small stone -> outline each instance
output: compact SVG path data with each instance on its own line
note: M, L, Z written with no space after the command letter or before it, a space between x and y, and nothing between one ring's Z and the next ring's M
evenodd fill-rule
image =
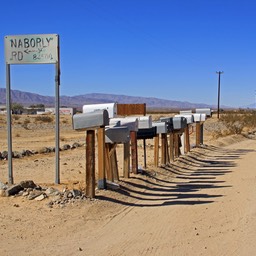
M0 197L5 197L6 195L5 190L1 189L0 190Z
M42 201L43 200L47 197L46 194L45 195L44 193L34 198L34 200L38 201Z
M23 188L32 188L32 189L37 187L37 185L31 180L25 180L27 181L22 181L20 182L20 186Z
M7 188L5 192L7 197L8 196L9 196L17 194L22 190L24 189L19 185L21 184L16 184L18 185L12 185L11 187Z
M80 246L78 249L79 251L83 251L83 250Z

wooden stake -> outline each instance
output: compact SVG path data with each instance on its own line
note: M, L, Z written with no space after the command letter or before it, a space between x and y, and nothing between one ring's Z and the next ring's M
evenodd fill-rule
M158 167L159 159L159 135L158 133L154 139L154 163L155 167Z
M93 130L89 130L87 131L86 142L86 196L90 198L94 198L95 196L95 131Z
M196 125L196 146L198 147L200 144L201 131L201 127L200 122L197 122Z
M171 161L173 162L174 160L174 134L172 131L169 135L169 146L170 160Z
M135 174L139 173L138 172L138 160L137 143L137 132L133 131L130 132L131 144L131 150L132 166L132 172Z
M166 165L166 147L167 149L166 145L167 139L167 135L166 133L162 133L161 136L161 163L162 165Z
M130 142L126 142L128 143L124 143L124 155L123 168L123 172L124 178L128 178L130 177L129 173L130 163Z
M185 132L185 153L188 153L190 150L190 144L189 131L189 127L188 125L185 129L184 134Z

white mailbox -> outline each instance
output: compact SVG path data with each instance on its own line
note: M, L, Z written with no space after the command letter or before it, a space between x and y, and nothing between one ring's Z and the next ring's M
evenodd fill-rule
M130 131L138 131L138 125L139 123L138 118L128 117L124 117L126 118L114 118L110 119L110 125L114 124L114 123L119 121L121 126L126 126L128 127Z
M124 126L119 126L121 127L111 127L105 128L105 143L125 143L129 142L130 138L130 131L128 127Z
M167 123L165 122L153 122L152 124L153 128L155 125L156 129L156 133L159 134L167 133L168 131L167 127Z
M137 117L139 120L139 129L152 128L152 116L148 115L150 116L143 116Z
M205 114L206 114L206 117L211 117L212 115L212 110L209 108L199 108L195 110L196 113Z
M185 117L187 121L187 124L192 124L194 122L194 118L192 114L189 114L185 115L175 115L175 117Z
M202 114L196 113L194 115L193 113L194 119L194 121L197 122L204 122L206 119L206 114Z
M92 112L88 113L85 113L73 115L73 120L72 118L73 124L73 129L78 130L86 130L91 128L95 128L109 125L109 118L107 110L100 110Z
M192 114L192 110L182 110L184 111L180 111L180 115L191 115Z
M83 105L83 113L87 113L105 109L108 111L109 117L109 118L113 118L117 116L117 104L115 103L106 103L104 104L93 104Z

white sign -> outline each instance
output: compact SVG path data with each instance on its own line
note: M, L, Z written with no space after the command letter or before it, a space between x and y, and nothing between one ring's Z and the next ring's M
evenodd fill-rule
M58 62L58 34L35 34L33 35L27 35L9 36L5 36L5 56L6 64L40 64L44 63L51 64Z

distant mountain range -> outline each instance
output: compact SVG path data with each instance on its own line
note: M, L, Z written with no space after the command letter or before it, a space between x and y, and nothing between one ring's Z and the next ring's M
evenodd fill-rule
M70 107L82 108L83 105L88 104L108 103L115 102L125 104L146 103L147 108L164 109L170 108L173 109L182 109L205 108L213 108L215 107L206 104L200 103L181 102L181 101L168 100L150 97L141 97L109 94L95 93L82 95L72 96L60 96L60 105ZM35 104L43 104L47 107L53 107L55 104L55 97L51 96L43 96L38 94L20 91L16 90L11 90L11 101L14 103L19 103L25 106L29 106ZM0 88L0 102L4 105L6 102L6 88Z

